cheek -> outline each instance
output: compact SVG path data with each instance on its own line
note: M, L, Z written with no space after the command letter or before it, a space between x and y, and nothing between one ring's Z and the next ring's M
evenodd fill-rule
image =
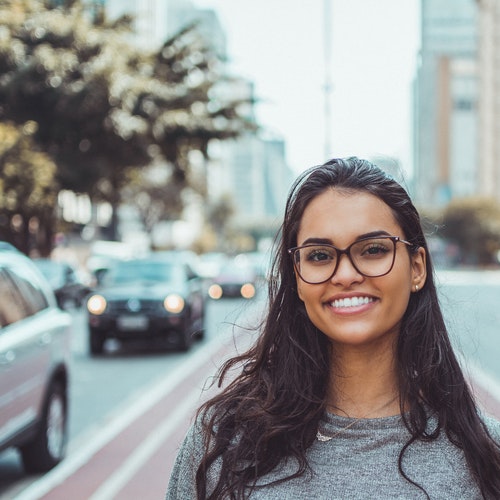
M407 278L396 281L387 288L386 298L391 304L391 309L393 313L401 318L403 317L405 313L408 306L411 294L411 280Z
M402 290L401 292L394 297L393 304L394 309L396 314L402 317L405 313L408 307L411 292L406 290Z
M321 303L322 297L324 293L324 289L322 289L321 285L311 285L303 282L302 280L298 279L297 282L297 294L299 298L304 304L306 311L316 307L318 303Z
M304 301L303 296L303 283L299 276L298 276L296 272L295 273L295 277L297 294L300 300Z
M302 283L301 285L300 280L297 280L297 292L298 296L301 301L304 301L302 287Z

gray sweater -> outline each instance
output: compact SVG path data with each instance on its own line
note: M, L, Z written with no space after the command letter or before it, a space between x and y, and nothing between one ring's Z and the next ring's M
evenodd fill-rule
M325 500L426 499L424 493L402 477L398 470L398 456L409 435L399 416L374 419L362 419L347 429L343 429L353 421L348 418L328 414L321 425L321 432L329 436L339 433L332 440L324 442L316 440L306 453L311 469L306 475L282 483L269 485L273 481L296 471L294 460L289 460L259 480L258 485L247 498L273 500L295 500L310 499ZM424 488L432 500L444 499L465 500L483 498L468 469L462 452L447 439L444 432L437 440L427 442L419 441L411 445L404 455L403 468L410 478ZM172 473L166 496L166 500L188 500L196 498L195 475L202 453L201 432L196 423L190 429L179 451ZM494 437L500 441L500 422L490 419L485 419ZM208 482L209 492L215 483L217 471L213 470Z

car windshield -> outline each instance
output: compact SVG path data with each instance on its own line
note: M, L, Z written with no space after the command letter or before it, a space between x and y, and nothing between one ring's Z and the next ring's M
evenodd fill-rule
M138 282L146 282L155 283L170 282L176 279L178 273L173 265L167 262L143 261L126 261L122 262L118 262L105 276L104 284L111 285Z
M230 279L251 280L253 277L253 273L252 268L246 265L235 263L231 263L224 267L219 275L220 278L226 279Z

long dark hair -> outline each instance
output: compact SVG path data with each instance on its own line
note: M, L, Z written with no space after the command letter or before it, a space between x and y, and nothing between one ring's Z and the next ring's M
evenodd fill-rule
M219 373L220 384L231 369L239 367L241 372L222 392L203 405L199 411L204 433L205 453L196 475L198 499L243 498L259 477L271 472L285 457L296 457L298 470L285 480L302 475L308 468L306 452L314 441L319 422L324 414L330 361L330 347L327 338L309 320L302 302L297 296L294 271L287 249L296 246L299 226L304 210L311 201L329 187L370 193L378 197L390 207L407 240L426 251L427 280L423 289L412 294L402 322L397 348L397 365L403 421L411 436L400 453L398 465L401 476L422 490L403 469L403 457L408 446L418 439L433 440L443 431L462 451L485 499L500 498L500 450L482 421L451 345L440 308L433 276L433 268L419 216L405 189L390 176L369 162L355 158L335 159L306 171L295 181L288 198L269 285L268 310L257 343L245 353L235 357L224 364ZM207 492L207 480L211 466L217 470L217 481ZM428 429L429 411L437 418L437 427L433 430Z

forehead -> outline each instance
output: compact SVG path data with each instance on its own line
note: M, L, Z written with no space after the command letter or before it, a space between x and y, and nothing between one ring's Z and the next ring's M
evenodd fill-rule
M376 231L385 231L392 235L403 236L402 230L394 216L391 208L379 198L367 192L361 191L347 191L333 188L325 191L313 199L307 206L302 216L297 237L297 244L301 245L307 238L322 238L329 239L336 245L347 245L362 235Z

